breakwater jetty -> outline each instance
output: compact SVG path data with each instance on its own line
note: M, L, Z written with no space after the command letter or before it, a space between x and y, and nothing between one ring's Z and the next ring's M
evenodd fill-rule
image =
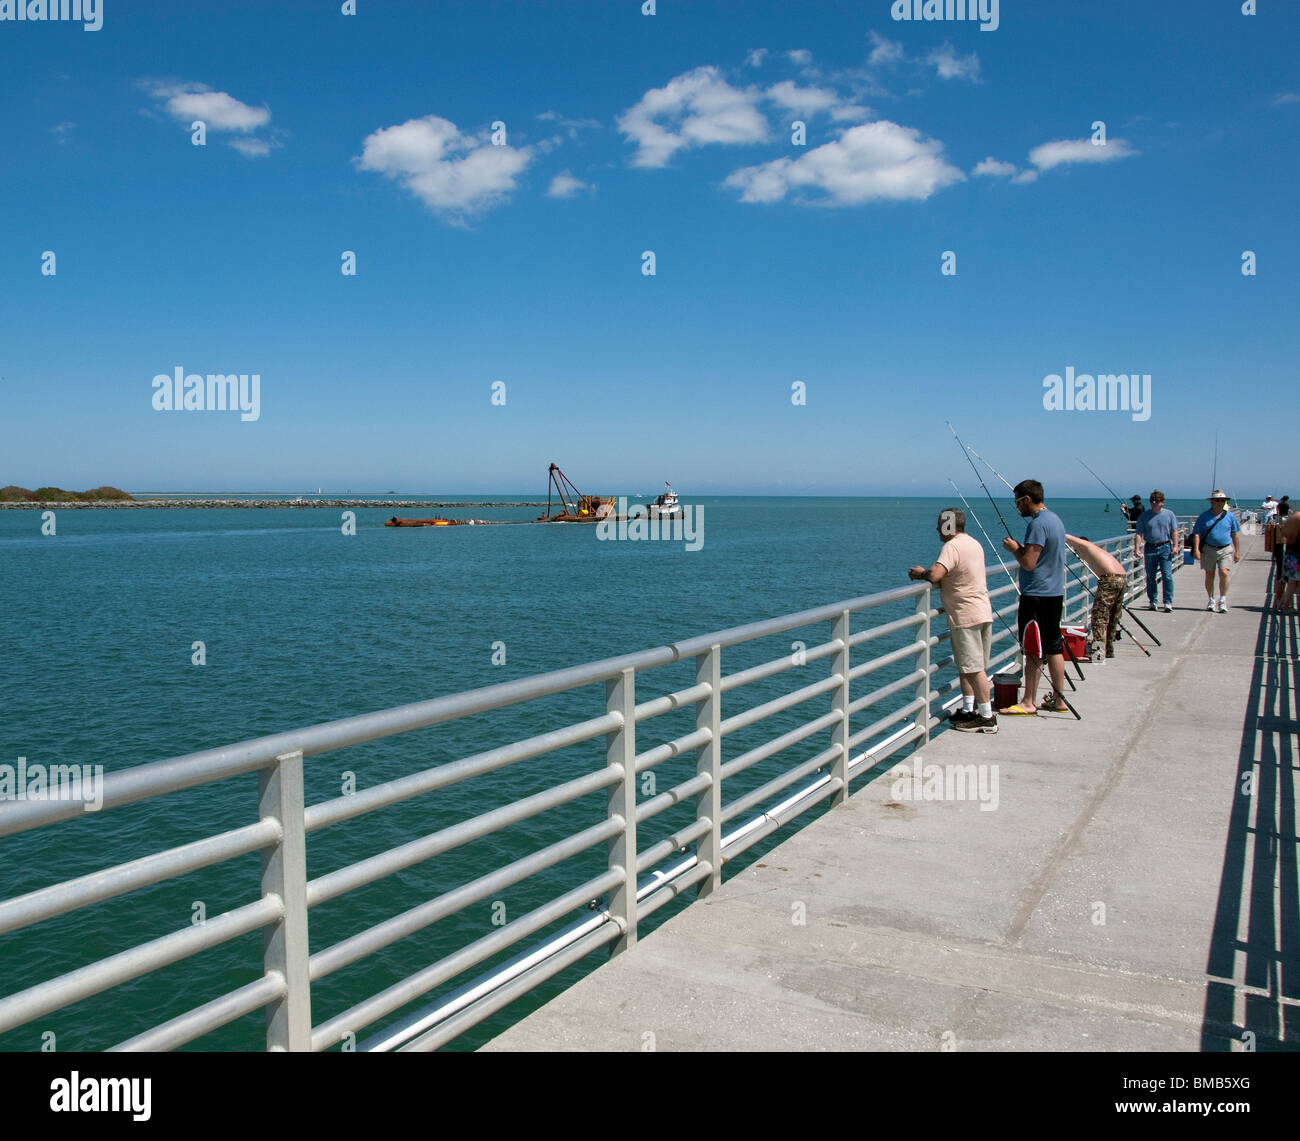
M84 501L38 501L0 502L0 510L129 510L152 509L275 509L296 508L467 509L543 507L545 501L451 501L420 499L391 499L288 497L282 498L155 498L124 500Z

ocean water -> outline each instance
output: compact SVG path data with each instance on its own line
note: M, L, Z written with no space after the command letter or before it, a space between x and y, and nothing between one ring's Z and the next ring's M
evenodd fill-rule
M323 509L59 511L55 536L42 536L39 511L0 511L0 576L5 604L0 626L0 763L103 764L107 771L556 669L906 584L908 565L931 562L938 546L934 519L949 500L874 498L691 498L683 502L703 508L703 548L690 552L682 542L600 542L590 525L385 529L385 508L357 509L357 534L342 534L340 512ZM256 777L250 775L0 840L0 897L6 898L256 818ZM258 896L259 864L254 854L0 938L6 994L88 962L252 901ZM0 1049L37 1049L50 1031L60 1049L102 1049L258 976L261 935L254 933L1 1035ZM315 876L604 765L604 741L596 740L309 835L309 874ZM568 695L307 759L308 803L337 797L349 772L359 789L603 711L603 691L591 686ZM311 910L313 952L605 817L603 792L438 857ZM598 851L564 862L321 980L312 989L316 1024L417 969L602 870ZM824 661L726 695L724 717L825 676ZM1122 531L1120 516L1097 499L1053 503L1071 529L1099 538ZM458 1049L481 1043L604 958L599 953L457 1042ZM726 801L823 749L830 741L821 735L728 781ZM825 696L727 739L725 760L829 707ZM824 627L724 653L724 673L789 653L793 639L825 640ZM264 1041L260 1012L199 1040L198 1048L260 1049ZM694 727L689 709L638 726L638 751ZM691 684L693 667L686 663L650 673L637 699ZM641 847L694 818L686 803L644 827ZM656 769L659 792L694 772L693 754ZM536 508L446 512L483 518L528 519ZM854 698L907 672L902 665L865 678ZM207 664L193 665L194 642L203 642ZM878 716L908 699L901 695L880 705ZM997 519L974 503L986 527Z

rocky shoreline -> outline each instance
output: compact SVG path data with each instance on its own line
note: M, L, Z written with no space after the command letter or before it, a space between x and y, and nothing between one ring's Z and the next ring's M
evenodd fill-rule
M36 501L0 502L0 510L65 510L205 508L210 509L319 508L436 509L464 509L546 507L545 502L480 502L416 500L334 499L204 499L150 499L83 501Z

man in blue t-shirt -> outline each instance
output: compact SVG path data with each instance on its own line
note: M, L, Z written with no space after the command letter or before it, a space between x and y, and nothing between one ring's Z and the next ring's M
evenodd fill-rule
M1153 490L1150 495L1151 506L1137 518L1135 528L1135 555L1144 558L1148 610L1156 610L1157 583L1158 575L1163 581L1163 611L1172 613L1174 592L1172 560L1177 554L1179 536L1177 518L1165 505L1165 498L1160 490Z
M1024 541L1020 543L1009 537L1002 543L1015 557L1019 566L1019 634L1025 654L1025 695L1020 703L999 711L1008 716L1037 714L1037 687L1043 661L1047 662L1053 689L1043 703L1044 710L1067 713L1068 709L1060 696L1064 688L1064 664L1061 625L1065 579L1066 533L1061 519L1045 506L1043 486L1037 480L1023 480L1013 489L1019 514L1029 519ZM1025 637L1032 624L1037 628L1037 637Z
M1194 527L1192 536L1193 556L1201 561L1207 595L1207 611L1227 612L1229 548L1233 564L1240 561L1240 526L1235 514L1227 509L1228 498L1223 490L1215 489L1209 498L1212 508L1200 514ZM1218 574L1219 594L1217 600L1214 593L1216 570Z

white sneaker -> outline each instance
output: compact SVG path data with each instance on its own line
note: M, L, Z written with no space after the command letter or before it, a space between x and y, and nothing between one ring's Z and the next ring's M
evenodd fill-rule
M1216 611L1216 607L1215 600L1212 598L1207 599L1206 610L1212 612Z
M1220 600L1219 611L1221 613L1226 613L1229 609L1229 605L1226 598Z
M1162 608L1163 612L1172 613L1174 609L1172 605L1173 604L1165 603Z

